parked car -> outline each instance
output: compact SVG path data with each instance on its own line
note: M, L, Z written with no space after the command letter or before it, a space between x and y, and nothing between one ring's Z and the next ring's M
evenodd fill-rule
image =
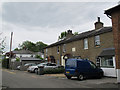
M17 70L20 70L20 67L22 66L17 66Z
M40 64L39 64L35 66L31 66L26 70L29 72L38 72L38 66L43 66L44 68L45 69L54 68L52 69L57 68L59 67L54 63L42 63Z
M36 66L36 64L34 63L27 63L23 66L27 68L30 66Z
M65 70L65 74L68 79L71 79L72 76L74 76L78 78L80 80L82 80L86 78L91 78L95 77L100 78L103 76L103 70L97 67L93 62L89 60L77 59L69 59L66 61Z

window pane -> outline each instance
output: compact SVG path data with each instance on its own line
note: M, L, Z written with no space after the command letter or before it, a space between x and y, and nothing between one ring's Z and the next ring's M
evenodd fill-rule
M113 64L113 58L111 57L104 57L102 58L101 59L101 67L114 67Z
M88 40L86 39L84 39L84 49L88 49Z
M99 36L95 36L95 46L101 45L100 44L100 36L98 35Z
M66 44L64 44L63 47L63 52L67 51L66 50Z

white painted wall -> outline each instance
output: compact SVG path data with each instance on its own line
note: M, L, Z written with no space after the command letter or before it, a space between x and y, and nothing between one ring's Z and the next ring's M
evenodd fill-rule
M64 66L65 66L65 59L64 61L63 56L61 56L61 65Z
M16 58L12 58L11 61L11 62L15 62L16 60Z
M104 76L117 77L116 73L116 69L114 68L101 68L104 72Z
M117 82L120 83L120 69L117 69Z
M20 58L20 56L25 57L31 57L32 54L15 54L17 55L15 56Z
M103 69L104 73L104 76L117 77L116 65L115 61L115 57L113 57L113 64L114 68L104 68L106 67L102 68L102 66L101 69Z

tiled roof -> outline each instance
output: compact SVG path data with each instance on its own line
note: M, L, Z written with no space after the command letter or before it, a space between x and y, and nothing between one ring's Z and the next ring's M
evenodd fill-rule
M17 51L12 51L12 53L17 54L32 54L34 53L28 50L23 50L25 49Z
M115 48L106 48L108 49L104 49L100 54L99 57L110 56L115 56Z
M93 30L81 33L70 38L59 41L50 45L44 48L47 48L59 45L71 42L79 40L90 37L98 35L109 32L112 32L112 27L105 27L95 30Z
M116 11L119 11L120 9L120 4L107 10L105 10L105 14L110 15L112 15L110 14Z

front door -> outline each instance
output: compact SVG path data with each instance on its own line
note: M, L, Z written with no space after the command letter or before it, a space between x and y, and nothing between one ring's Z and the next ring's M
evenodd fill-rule
M61 56L61 65L64 66L65 66L65 60L62 58L65 56Z

